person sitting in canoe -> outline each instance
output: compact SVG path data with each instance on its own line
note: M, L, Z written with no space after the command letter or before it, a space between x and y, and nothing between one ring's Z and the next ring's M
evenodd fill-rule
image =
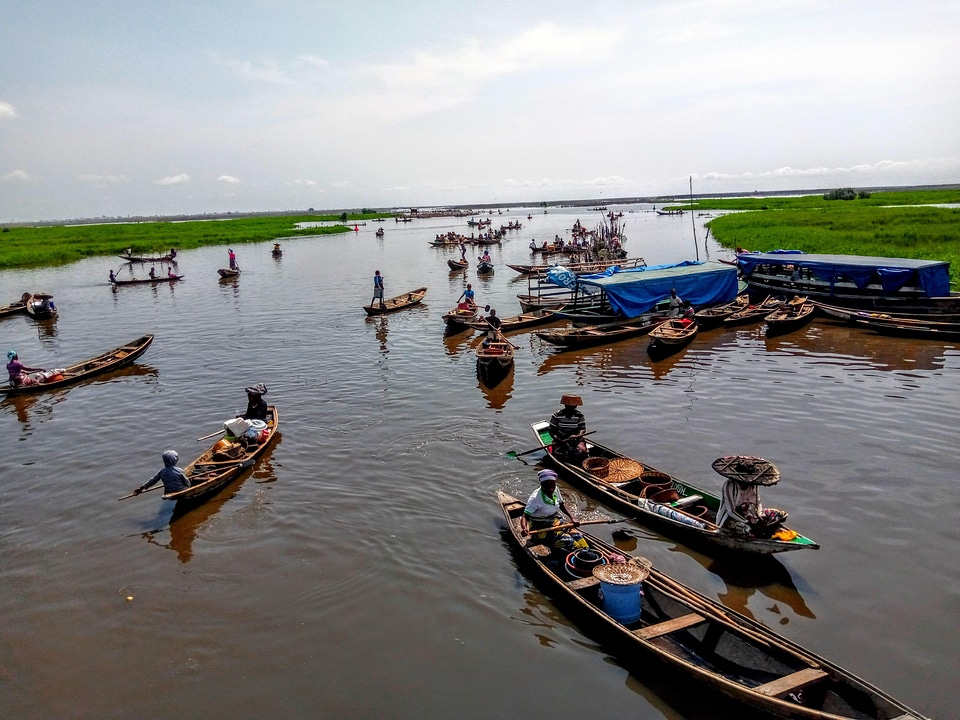
M499 338L500 330L502 323L500 317L496 315L496 310L488 305L484 309L489 312L489 315L484 318L489 327L486 337L483 342L483 346L488 346L492 342L496 342Z
M562 408L555 412L550 418L549 431L554 443L554 451L559 459L578 462L587 455L586 442L582 439L586 432L585 416L577 408L583 404L581 397L575 395L566 394L561 397Z
M246 411L239 417L249 420L259 420L266 421L268 414L268 406L263 397L268 391L263 383L260 383L255 386L251 386L246 388L248 403Z
M161 453L164 467L159 471L148 481L133 491L137 496L158 482L163 482L165 494L177 492L190 487L189 479L177 464L179 457L177 452L173 450L168 450Z
M155 267L152 266L149 271L149 276L151 280L156 279L156 276Z
M170 278L176 278L178 277L176 273L173 269L172 267L168 269L167 276Z
M481 262L488 263L492 263L491 257L489 253L489 250L485 249L483 255L477 259Z
M465 290L458 299L458 304L461 302L471 307L475 307L475 292L472 288L472 284L468 283Z
M716 525L744 537L751 537L770 538L788 517L787 512L774 508L764 508L761 504L759 498L758 484L728 477L722 489L721 507L717 515Z
M560 524L560 513L567 515L575 527L579 524L566 507L556 483L557 473L552 470L545 469L538 472L539 488L530 495L520 522L522 536L535 535L537 539L543 541L554 548L571 551L577 549L584 549L590 547L580 534L549 530L552 526Z
M538 248L537 244L535 239L531 239L531 241L529 247L531 251L536 251Z
M6 367L9 375L9 384L13 387L34 385L42 381L43 377L44 369L27 367L20 361L16 350L9 350L7 354L8 362ZM31 375L31 373L37 373L41 375Z

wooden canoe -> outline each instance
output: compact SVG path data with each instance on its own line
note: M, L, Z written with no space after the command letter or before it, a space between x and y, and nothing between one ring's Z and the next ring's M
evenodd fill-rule
M52 302L53 296L48 293L42 292L38 293L34 293L26 303L26 313L35 319L45 319L55 317L58 312L54 303Z
M490 262L480 261L477 266L477 275L490 275L494 274L495 270L494 265Z
M888 322L929 324L934 323L938 325L942 323L953 325L960 324L960 314L935 312L900 312L874 311L834 306L811 300L810 303L815 306L816 310L824 316L847 321L854 325L859 319L876 319Z
M422 287L415 290L388 299L384 301L384 307L380 307L379 304L373 305L366 305L362 307L368 315L375 315L393 312L408 308L418 304L422 301L427 291L427 287Z
M144 353L153 341L154 334L147 334L131 342L77 364L68 367L59 375L59 379L54 378L47 382L26 386L22 385L14 387L10 386L0 387L0 392L9 396L42 392L78 382L97 375L118 369L132 363Z
M22 313L26 312L28 303L29 303L32 296L30 292L24 292L20 300L0 307L0 317L4 317L10 315Z
M514 347L508 341L493 341L486 344L482 342L476 346L475 352L479 370L489 372L506 371L514 362Z
M176 282L182 279L185 275L178 275L172 276L166 275L162 275L154 278L147 277L142 279L136 278L124 280L116 279L111 280L112 284L117 286L141 284L154 284L171 283Z
M501 325L500 329L501 333L509 332L552 322L555 319L553 311L546 309L541 309L529 313L525 313L501 319ZM476 330L485 331L489 329L488 323L483 319L467 322L466 324L470 327Z
M568 349L584 348L607 344L645 335L664 322L666 318L655 316L646 315L636 318L592 326L561 329L550 332L540 331L534 333L545 342Z
M630 258L626 259L575 263L559 263L576 274L588 274L599 273L616 266L622 269L633 269L646 266L645 260L641 258ZM544 274L554 265L531 265L507 264L507 266L521 274Z
M499 490L498 498L512 546L519 554L519 563L535 572L541 586L575 622L609 646L628 666L644 672L654 664L691 692L705 688L762 716L799 720L843 720L849 718L873 720L922 720L922 715L860 678L757 622L703 595L654 568L648 560L627 554L612 545L580 530L581 535L604 568L589 574L570 571L578 556L550 548L535 536L523 536L520 523L526 503ZM612 571L623 586L607 585L609 593L617 589L619 602L603 602L603 573ZM635 606L623 591L638 586Z
M176 262L176 258L168 255L152 257L127 255L119 255L118 257L128 262L145 263L161 262L172 263Z
M239 275L241 271L239 268L235 269L223 268L217 269L217 271L221 278L226 278L235 277Z
M463 270L468 268L470 263L466 260L458 260L448 259L447 262L451 270Z
M949 341L955 341L960 339L960 323L950 323L913 321L907 322L893 319L889 320L878 318L857 318L854 323L859 327L872 330L883 335L891 336Z
M184 504L201 502L243 473L245 469L257 460L276 439L279 426L279 414L276 406L268 406L266 424L269 435L265 441L247 445L242 453L225 464L221 461L214 460L220 440L184 468L184 472L191 481L191 487L177 492L164 494L162 499L179 501Z
M743 292L732 302L717 306L701 309L695 313L695 317L699 325L701 330L711 329L722 325L727 318L749 306L749 295Z
M478 308L475 304L461 303L458 306L445 313L442 317L446 325L446 331L448 334L462 331L468 328L468 323L477 319L478 313Z
M698 549L713 553L733 551L752 554L770 554L805 549L819 549L817 543L799 534L791 540L768 538L744 538L714 524L721 501L717 495L595 442L587 442L589 458L605 458L615 470L602 479L586 469L582 465L559 458L554 454L548 420L531 424L537 440L546 452L546 459L575 484L617 510L661 532ZM650 498L662 489L671 499L661 498L659 503Z
M760 321L780 306L781 301L772 296L768 296L760 304L751 304L727 317L723 321L724 326L729 327L738 326Z
M806 298L799 298L782 304L783 305L765 317L767 325L766 336L771 337L792 332L804 326L812 319L815 308Z
M698 333L699 327L697 321L693 318L671 318L658 325L650 331L650 342L647 347L648 354L654 358L663 358L675 353L687 346Z

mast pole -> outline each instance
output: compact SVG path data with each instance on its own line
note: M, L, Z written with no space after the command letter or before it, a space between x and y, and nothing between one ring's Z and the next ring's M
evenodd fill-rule
M693 230L693 235L696 254L696 259L699 263L699 249L697 244L696 229L695 219L693 207L692 182L692 174L689 178L690 198L690 207L691 219Z

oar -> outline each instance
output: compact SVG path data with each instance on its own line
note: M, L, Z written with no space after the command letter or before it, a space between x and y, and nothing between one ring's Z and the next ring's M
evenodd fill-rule
M512 459L530 454L539 451L545 451L547 446L542 446L518 453L514 451L508 451L505 456ZM598 431L590 431L585 433L571 436L565 439L567 441L587 436L593 434Z
M201 472L190 476L190 480L214 473L232 469L242 469L254 465L254 458L249 458L240 462L229 468L219 467ZM122 500L126 499L162 488L163 488L162 482L138 493L132 493L118 498L118 500Z
M601 520L587 520L574 523L573 522L551 526L544 528L540 528L531 531L531 533L550 532L564 530L584 525L603 524L612 524L624 522L627 520L625 519L603 519Z
M224 428L220 430L215 432L197 439L197 442L199 442L213 437L222 433L226 432Z

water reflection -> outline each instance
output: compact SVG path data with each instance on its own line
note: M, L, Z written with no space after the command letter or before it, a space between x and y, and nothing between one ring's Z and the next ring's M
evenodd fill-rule
M389 318L385 315L376 315L366 317L366 322L374 327L375 336L380 344L380 352L385 355L390 351L387 348L387 337L389 333Z
M443 342L447 356L456 356L467 350L472 350L473 330L469 328L468 329L450 334L444 331Z
M41 341L47 338L52 338L57 336L57 316L54 317L34 320L38 333L38 335Z
M487 407L499 410L503 408L513 394L515 368L512 364L507 370L496 371L492 369L485 373L478 362L477 370L478 386L487 402Z

